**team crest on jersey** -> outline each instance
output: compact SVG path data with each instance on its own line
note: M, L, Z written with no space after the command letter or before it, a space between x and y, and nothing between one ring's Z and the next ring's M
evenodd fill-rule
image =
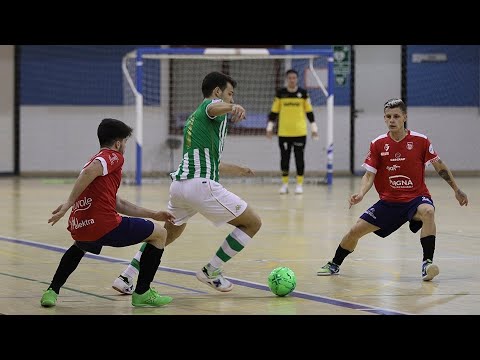
M108 155L110 162L111 166L112 165L116 162L120 160L119 159L118 157L115 153L113 154L111 155L113 156L109 155Z
M381 156L385 156L389 155L389 145L388 143L384 145L384 150L386 151L382 152L381 151Z
M434 154L433 146L431 143L429 147L429 152L432 154Z
M413 142L407 142L407 150L412 150L413 148Z

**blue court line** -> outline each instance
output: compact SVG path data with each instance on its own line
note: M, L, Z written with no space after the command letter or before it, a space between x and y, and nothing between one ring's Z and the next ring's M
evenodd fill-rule
M288 297L295 297L322 303L365 312L380 315L411 315L411 314L383 308L374 307L358 303L345 301L318 295L299 291L293 291ZM66 249L61 247L37 242L0 236L0 241L24 245L51 251L63 253ZM246 287L270 292L268 286L257 283L229 277L225 277L235 284ZM114 263L130 264L128 260L110 257L109 256L97 255L86 253L85 257L92 259ZM158 270L185 275L195 275L195 271L160 266ZM208 293L189 288L177 286L172 284L154 281L156 283L199 293Z

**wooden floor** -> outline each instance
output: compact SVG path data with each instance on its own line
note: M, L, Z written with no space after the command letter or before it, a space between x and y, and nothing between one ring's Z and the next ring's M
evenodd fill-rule
M389 237L382 239L372 234L361 239L357 248L345 261L338 276L318 277L315 271L332 257L342 236L368 206L378 199L373 188L363 202L349 210L346 197L358 188L360 178L335 178L332 186L305 184L304 195L278 195L278 183L226 183L226 187L241 196L257 210L264 222L261 230L248 246L225 266L225 275L236 285L230 293L219 293L198 281L194 273L210 259L232 228L227 225L217 228L198 215L191 220L183 236L166 249L154 285L160 293L174 297L173 302L162 308L135 308L131 306L130 297L118 294L110 285L137 251L137 247L105 248L100 256L86 256L60 293L56 308L41 308L39 301L43 291L49 284L63 253L72 243L65 218L53 227L46 223L51 211L68 197L73 184L36 179L0 178L0 314L17 315L68 315L73 314L154 315L281 315L480 314L480 230L479 179L462 177L456 180L469 197L469 207L460 207L448 185L438 177L426 178L436 206L437 234L435 261L440 267L440 275L431 282L422 282L420 272L422 253L418 234L411 234L406 225ZM168 181L139 187L123 185L118 194L131 201L154 209L165 209L168 198ZM277 266L288 266L296 273L298 288L290 295L281 299L272 294L266 285L268 273Z

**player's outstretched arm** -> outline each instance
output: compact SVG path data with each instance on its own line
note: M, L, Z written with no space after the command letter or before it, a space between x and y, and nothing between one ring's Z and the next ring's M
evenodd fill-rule
M71 206L73 206L74 202L95 178L103 174L103 168L99 160L94 160L86 167L82 171L76 181L70 194L68 199L65 203L58 206L52 213L54 215L47 221L53 225L52 226L60 220L65 214Z
M374 182L375 174L367 170L362 178L359 191L355 194L351 195L349 199L349 208L361 202L366 193L370 190Z
M251 176L255 175L254 171L249 168L245 166L243 166L221 162L219 165L219 171L222 176L226 175L229 176Z
M434 161L432 161L432 165L435 169L438 174L446 181L455 192L455 196L457 200L461 206L468 206L468 198L466 194L457 186L456 182L452 173L445 163L439 158Z
M231 121L234 123L238 122L246 118L246 112L244 108L240 105L236 104L231 104L224 102L216 102L208 105L207 111L208 115L212 117L220 116L228 113L232 113Z
M157 211L149 209L139 206L117 196L116 201L116 210L121 214L134 217L150 218L159 221L164 221L172 223L174 222L174 215L167 211Z

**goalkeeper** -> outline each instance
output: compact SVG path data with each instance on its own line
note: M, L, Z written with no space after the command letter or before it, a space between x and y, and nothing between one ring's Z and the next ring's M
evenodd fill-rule
M318 128L315 122L313 111L309 96L306 90L298 86L298 74L296 70L291 69L286 72L286 86L277 90L270 112L266 132L267 138L271 139L273 135L273 129L276 121L278 121L278 137L281 159L280 164L282 180L281 194L288 194L289 173L290 161L292 149L294 153L296 166L296 183L295 194L303 194L303 189L305 162L305 149L307 137L307 132L306 117L310 123L311 133L313 139L318 139Z

